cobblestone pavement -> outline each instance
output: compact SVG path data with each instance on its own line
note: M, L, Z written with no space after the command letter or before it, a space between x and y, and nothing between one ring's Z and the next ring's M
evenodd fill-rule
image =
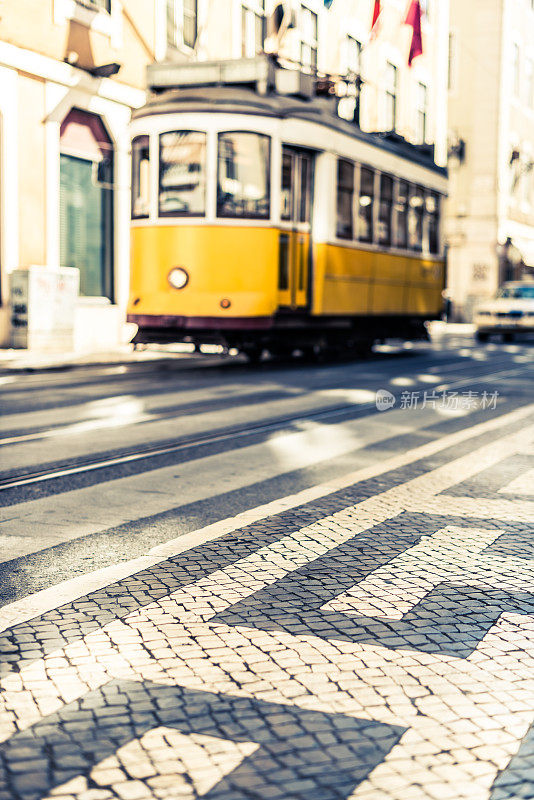
M488 426L480 425L458 439L447 437L407 455L399 466L249 524L193 548L34 618L10 625L0 636L0 800L91 800L161 798L320 800L419 800L509 800L534 797L534 407L522 407Z

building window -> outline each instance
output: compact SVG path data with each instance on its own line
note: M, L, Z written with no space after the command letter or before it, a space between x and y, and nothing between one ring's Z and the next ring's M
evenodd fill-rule
M78 268L80 272L80 295L113 298L113 145L99 116L74 108L61 124L60 133L60 265Z
M374 197L374 170L365 167L361 167L360 174L360 189L359 200L358 223L358 239L363 242L373 243L373 219Z
M380 174L380 190L378 228L378 243L384 245L391 245L392 241L392 221L393 199L393 178L385 174Z
M248 2L243 4L241 10L242 36L242 56L251 58L255 56L263 51L266 34L265 0L248 0Z
M347 52L346 63L347 73L351 74L355 76L360 76L361 72L362 43L353 37L349 35L347 37L346 54Z
M218 134L218 169L217 214L220 217L261 218L268 219L270 215L270 138L266 135L245 132L230 132Z
M418 143L425 143L427 132L427 98L428 94L426 85L420 82L417 85L416 121L416 139Z
M514 95L518 97L520 93L520 50L519 45L514 43L512 53L512 69L513 91Z
M131 215L133 219L147 218L150 213L150 172L149 149L149 137L145 135L133 138L132 145L132 198Z
M313 73L317 72L318 54L318 15L305 6L301 6L299 25L301 39L300 52L300 61L303 68L308 70Z
M337 187L337 213L336 236L343 239L353 239L353 208L354 186L354 163L343 159L339 159L338 164Z
M75 0L78 4L89 8L93 8L97 10L102 10L111 13L111 0Z
M198 31L197 0L167 0L167 43L172 47L178 47L185 46L191 49L195 47Z
M190 215L201 216L205 214L206 157L206 133L190 131L175 131L161 134L159 138L159 216L183 216Z
M49 4L53 10L53 23L60 26L73 22L76 28L80 27L80 31L85 28L108 37L113 48L118 48L122 47L123 16L121 10L121 4L115 0L52 0Z
M385 97L386 101L385 120L385 130L392 131L396 130L397 101L398 71L396 66L388 61L386 69Z

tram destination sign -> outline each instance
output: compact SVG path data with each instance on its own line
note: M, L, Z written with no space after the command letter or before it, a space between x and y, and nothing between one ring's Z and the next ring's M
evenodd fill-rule
M253 58L246 58L224 61L199 62L188 64L154 63L147 66L147 83L149 88L157 90L175 88L199 86L255 84L258 91L265 91L275 83L275 65L266 55Z

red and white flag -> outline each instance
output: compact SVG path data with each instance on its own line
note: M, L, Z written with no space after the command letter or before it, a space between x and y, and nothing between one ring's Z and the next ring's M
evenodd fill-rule
M405 24L412 27L412 33L410 49L408 59L409 66L411 66L414 59L423 53L421 22L422 16L422 12L420 0L410 0L410 3L405 21Z
M377 34L378 26L378 22L381 12L381 0L374 0L374 5L372 21L371 28L371 38Z

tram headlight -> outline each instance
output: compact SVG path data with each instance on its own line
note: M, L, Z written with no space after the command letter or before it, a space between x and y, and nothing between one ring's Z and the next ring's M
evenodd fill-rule
M189 281L189 274L184 268L180 267L176 267L171 270L168 275L168 281L171 286L176 289L181 289L185 287Z

